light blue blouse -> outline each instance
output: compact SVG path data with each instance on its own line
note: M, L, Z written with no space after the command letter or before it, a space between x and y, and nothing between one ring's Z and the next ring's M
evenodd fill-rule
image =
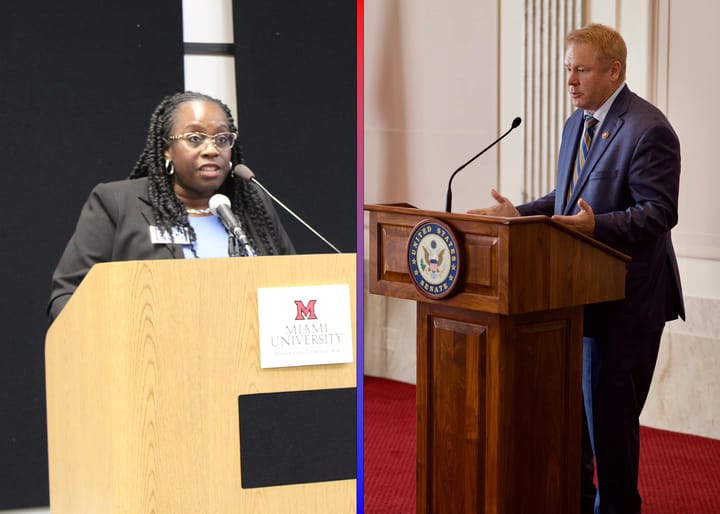
M198 258L228 257L228 234L220 219L216 215L211 216L193 217L188 217L188 221L196 233L195 252ZM195 258L190 245L184 245L183 250L185 258Z

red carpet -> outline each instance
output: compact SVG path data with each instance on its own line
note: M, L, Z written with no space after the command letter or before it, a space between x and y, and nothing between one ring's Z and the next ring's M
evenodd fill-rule
M364 401L364 502L366 514L415 514L415 386L395 381L365 376ZM643 514L720 514L720 441L712 439L641 427L640 491L643 498Z

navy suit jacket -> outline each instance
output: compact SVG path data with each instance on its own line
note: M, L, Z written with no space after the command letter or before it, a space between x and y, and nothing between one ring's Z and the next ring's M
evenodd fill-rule
M154 224L154 215L147 194L147 177L100 184L94 188L82 209L75 231L69 241L52 277L52 289L47 311L50 321L54 320L93 265L100 262L163 259L183 259L184 255L182 244L152 244L149 227ZM278 236L278 249L280 254L294 254L295 250L277 215L269 197L258 188L266 210ZM254 227L245 227L249 236L255 240L257 254L263 255L268 253Z
M669 231L678 221L677 209L680 173L680 148L677 136L661 111L623 86L593 140L581 175L571 197L566 202L566 192L572 176L584 122L582 109L576 110L565 123L559 151L556 190L534 201L517 207L521 214L568 215L578 212L577 202L580 197L590 204L595 214L595 238L631 257L627 272L625 300L588 306L585 311L585 335L602 335L611 325L625 332L647 332L659 329L668 321L685 315L677 263Z

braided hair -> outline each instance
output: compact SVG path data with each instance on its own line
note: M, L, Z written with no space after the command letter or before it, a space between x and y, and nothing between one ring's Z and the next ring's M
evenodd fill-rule
M165 96L151 115L145 146L130 175L130 179L148 177L148 194L157 227L171 235L174 227L184 227L189 235L193 251L195 251L196 234L189 223L186 208L174 192L172 180L166 168L165 159L165 151L178 110L182 104L193 101L210 101L221 107L226 114L231 132L237 131L230 109L220 100L201 93L187 91ZM278 236L274 225L256 188L252 187L248 181L235 177L231 172L217 191L230 197L232 210L244 226L254 228L268 254L278 254ZM238 164L244 163L241 146L236 144L231 150L231 162ZM255 247L253 237L249 232L248 236Z

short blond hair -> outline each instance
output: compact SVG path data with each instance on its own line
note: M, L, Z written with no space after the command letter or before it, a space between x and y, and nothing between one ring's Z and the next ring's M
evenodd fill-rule
M572 31L567 34L565 38L565 48L567 49L570 44L575 43L584 43L589 45L597 51L598 59L609 66L615 61L619 62L621 67L620 72L620 80L625 82L626 72L627 48L624 40L620 33L613 28L600 24L595 23Z

